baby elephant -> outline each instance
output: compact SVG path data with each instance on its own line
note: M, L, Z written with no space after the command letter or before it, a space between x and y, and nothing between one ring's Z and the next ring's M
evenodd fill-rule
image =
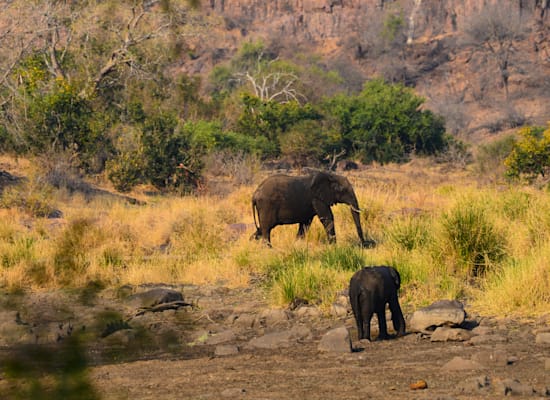
M405 321L398 300L398 296L397 292L400 287L400 276L398 272L395 268L387 266L376 266L374 267L366 267L356 272L351 278L349 290L349 296L352 309L355 317L358 330L358 336L360 340L365 338L371 341L370 332L370 322L374 313L376 313L379 321L379 334L378 339L385 339L389 338L387 331L385 312L385 307L388 302L391 311L393 326L399 337L405 335Z

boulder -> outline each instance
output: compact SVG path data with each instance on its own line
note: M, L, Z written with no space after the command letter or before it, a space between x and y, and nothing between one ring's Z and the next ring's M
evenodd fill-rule
M432 333L438 326L458 326L464 322L466 315L463 305L457 301L443 300L434 303L429 306L414 312L408 324L408 329L413 332Z
M340 327L329 331L322 337L318 347L319 351L333 352L348 353L352 351L351 340L349 332L346 327Z

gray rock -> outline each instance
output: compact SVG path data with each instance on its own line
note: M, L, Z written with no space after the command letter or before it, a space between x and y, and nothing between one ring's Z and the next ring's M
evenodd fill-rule
M512 363L505 351L501 350L495 350L493 351L480 351L472 355L472 360L477 362L487 367L498 366L505 366Z
M500 343L507 342L508 340L505 336L494 334L490 335L481 335L472 337L468 342L468 344L473 345L489 344L496 343Z
M233 313L227 320L230 325L237 329L241 330L245 330L252 329L254 325L256 318L255 314L246 313L237 315Z
M218 356L225 356L234 355L239 353L239 348L235 345L220 345L215 348L215 355Z
M531 386L524 384L517 380L513 379L505 379L503 380L499 380L494 382L495 390L498 395L509 396L532 396L537 394L535 389Z
M348 311L347 307L344 306L339 304L333 304L331 308L331 314L336 317L346 317L348 313Z
M293 311L294 315L298 318L316 318L320 316L321 315L321 311L316 307L312 306L303 306Z
M278 327L287 325L290 318L289 311L282 309L268 309L262 311L258 317L254 324L255 325L266 327Z
M447 371L452 371L475 370L479 370L484 369L484 366L475 361L471 360L467 360L460 357L455 357L444 365L443 364L442 370Z
M206 339L205 343L211 345L215 345L232 341L236 339L236 337L235 333L231 330L227 330L217 333L216 333Z
M258 337L254 338L249 341L248 345L254 348L269 349L275 349L283 347L289 347L292 341L291 336L292 336L290 331L283 331L281 332L274 332Z
M452 328L444 326L442 327L438 327L432 334L430 339L433 342L459 341L464 341L469 340L472 336L471 332L467 330L459 328Z
M535 343L545 345L550 345L550 332L541 332L536 335Z
M488 392L491 387L491 380L487 375L483 375L473 378L469 379L460 384L458 388L460 392L467 394L474 394L480 395L484 393Z
M494 330L490 327L486 326L477 326L471 330L471 333L474 335L487 335L492 333L493 331Z
M340 327L329 331L322 337L318 347L320 351L334 352L349 353L352 349L351 344L351 340L349 332L346 327Z
M164 288L156 288L129 296L126 300L128 304L132 307L136 308L143 307L153 307L160 304L169 303L179 301L184 301L183 294L180 292L175 290Z
M466 314L462 305L459 301L442 300L420 310L414 312L409 322L408 327L410 331L414 332L431 333L436 327L443 326L458 326L464 322Z
M269 333L265 335L251 339L247 345L254 348L273 349L284 347L288 347L300 340L311 339L312 335L311 330L307 327L299 325L295 325L289 330Z

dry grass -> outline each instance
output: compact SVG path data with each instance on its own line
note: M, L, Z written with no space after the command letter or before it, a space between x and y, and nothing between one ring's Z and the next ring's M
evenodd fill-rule
M228 196L169 197L135 194L148 202L144 205L133 205L112 196L88 197L61 191L54 193L52 200L65 216L61 219L37 218L20 209L0 209L0 286L8 289L29 288L34 290L70 286L82 287L91 281L100 281L109 286L149 283L166 283L213 284L240 288L260 279L274 304L284 305L294 297L306 297L327 306L339 290L344 289L356 265L391 264L400 270L404 284L401 296L405 309L414 309L441 298L457 298L467 301L472 307L494 315L508 314L535 315L546 312L550 296L550 194L528 188L480 186L468 172L431 164L424 160L415 160L405 165L375 166L348 174L356 190L362 210L363 229L379 243L375 249L360 249L349 208L341 204L334 207L338 245L328 245L322 226L316 218L304 240L296 240L297 225L276 227L272 234L273 249L249 239L254 230L250 201L253 190L261 178L257 176L255 184L237 187ZM499 234L485 239L483 246L502 246L503 256L494 260L469 254L461 258L457 252L457 244L450 240L444 216L466 206L482 213L488 231ZM33 165L19 164L20 170L26 173ZM483 269L476 269L469 260L483 263ZM3 159L2 166L11 161Z

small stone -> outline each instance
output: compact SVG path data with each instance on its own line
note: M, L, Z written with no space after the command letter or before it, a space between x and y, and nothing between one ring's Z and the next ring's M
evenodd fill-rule
M472 336L471 332L464 329L459 328L439 327L432 333L430 340L434 342L442 341L440 342L453 341L464 341L469 340Z
M418 390L427 389L428 387L428 385L426 381L424 380L419 380L415 382L410 384L410 389L413 390Z

